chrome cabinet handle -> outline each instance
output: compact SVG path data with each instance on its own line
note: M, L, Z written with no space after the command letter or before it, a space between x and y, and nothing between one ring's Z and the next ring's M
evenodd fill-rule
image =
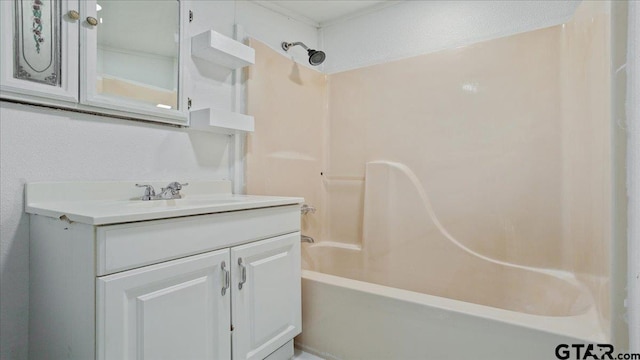
M241 268L241 280L238 285L238 289L240 290L243 288L243 284L246 283L246 267L243 262L242 258L239 258L238 260L238 264Z
M70 19L74 20L78 20L80 18L80 14L75 10L69 10L67 14Z
M224 260L221 264L221 268L224 275L224 284L221 291L223 297L226 293L230 286L230 271L226 269L226 263Z
M97 26L98 24L98 20L95 18L90 16L86 18L86 21L89 25L93 26Z

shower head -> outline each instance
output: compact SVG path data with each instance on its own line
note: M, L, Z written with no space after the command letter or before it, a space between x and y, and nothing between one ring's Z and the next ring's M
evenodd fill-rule
M283 51L288 51L290 47L298 45L302 46L303 48L307 50L309 58L309 62L312 66L316 66L322 64L326 58L326 54L322 51L311 49L308 48L304 43L300 42L289 43L287 42L282 42L281 44Z
M326 54L322 51L310 49L308 51L309 59L309 63L314 66L315 66L319 65L323 63L326 57Z

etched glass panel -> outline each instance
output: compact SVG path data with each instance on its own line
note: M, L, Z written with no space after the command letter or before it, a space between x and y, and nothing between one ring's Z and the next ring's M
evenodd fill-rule
M15 4L14 77L20 79L56 86L60 86L61 56L60 24L61 13L59 0L15 0Z

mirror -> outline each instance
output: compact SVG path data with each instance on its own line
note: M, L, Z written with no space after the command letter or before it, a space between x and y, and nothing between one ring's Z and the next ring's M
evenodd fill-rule
M180 26L179 25L179 2L174 0L159 1L137 0L99 0L96 7L97 13L97 69L96 90L97 94L154 106L163 109L178 109L178 83Z

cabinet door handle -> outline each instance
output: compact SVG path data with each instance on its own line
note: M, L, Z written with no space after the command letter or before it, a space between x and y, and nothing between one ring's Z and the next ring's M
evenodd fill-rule
M243 288L243 284L246 283L246 267L243 262L242 258L239 258L238 260L238 264L241 268L241 280L238 285L238 289L240 290Z
M224 296L229 288L230 286L230 271L226 269L226 263L224 260L221 264L221 268L224 275L224 284L221 291L222 296Z
M86 21L89 25L93 26L97 26L98 24L98 20L95 18L90 16L86 18Z
M67 14L70 19L73 20L78 20L80 18L80 14L75 10L69 10Z

